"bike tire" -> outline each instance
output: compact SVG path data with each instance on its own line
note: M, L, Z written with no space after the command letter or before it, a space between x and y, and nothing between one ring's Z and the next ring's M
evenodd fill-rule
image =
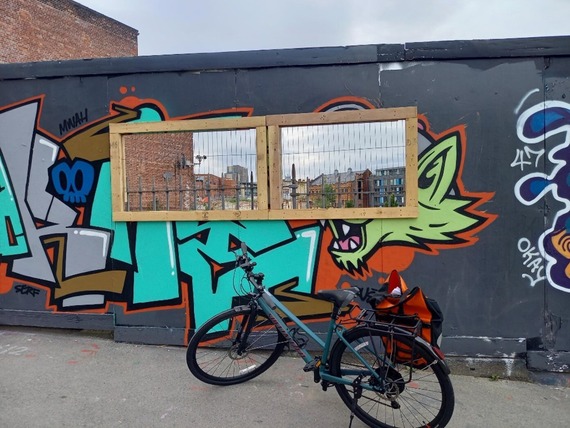
M248 337L246 346L241 355L238 350L242 340L245 326L252 315L252 309L249 305L224 311L209 320L194 333L189 342L186 355L188 368L195 377L208 384L225 386L245 382L263 373L279 358L287 342L285 338L263 312L257 311L255 320Z
M362 389L362 396L355 401L353 385L335 384L335 388L343 401L359 419L371 427L392 428L427 427L445 427L450 420L454 409L454 391L449 377L431 351L422 343L412 338L366 327L356 327L345 334L345 338L383 378L383 386L378 392ZM359 377L355 374L351 375L347 370L354 370L363 374L367 369L355 356L345 343L338 339L331 350L330 371L332 375L347 378L352 381ZM399 345L409 349L413 346L413 360L404 361L395 354ZM361 384L379 384L371 375L365 375L359 379Z

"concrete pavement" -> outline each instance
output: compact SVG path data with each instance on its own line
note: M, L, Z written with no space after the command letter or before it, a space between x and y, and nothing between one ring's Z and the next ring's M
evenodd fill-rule
M92 427L109 426L218 428L223 427L348 427L350 413L332 387L325 393L312 380L312 374L302 372L303 363L299 358L283 357L266 373L247 383L229 387L216 387L204 384L193 378L186 366L184 348L116 343L106 334L65 330L32 329L0 326L0 427ZM488 427L570 427L570 388L523 382L452 375L456 398L455 413L448 427L463 428ZM353 428L363 428L363 424L355 418Z

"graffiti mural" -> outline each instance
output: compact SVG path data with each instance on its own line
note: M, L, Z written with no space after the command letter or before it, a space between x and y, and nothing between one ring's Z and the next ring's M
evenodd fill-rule
M427 116L419 120L419 217L414 219L342 220L327 221L159 222L117 223L112 221L108 127L110 123L216 117L227 115L252 116L252 108L230 109L171 118L161 101L126 97L110 104L108 115L95 119L87 109L74 121L64 120L63 137L56 137L39 126L45 97L39 96L0 109L0 231L0 294L12 292L37 299L40 289L46 293L45 309L56 312L84 311L107 312L117 305L127 313L184 309L186 330L191 330L219 311L232 306L237 296L233 249L242 241L246 241L259 267L271 280L275 293L302 318L318 318L329 314L329 304L313 297L319 289L341 287L348 279L357 279L374 286L391 269L405 270L412 262L416 253L436 255L441 251L473 245L477 240L477 234L497 217L480 209L494 194L469 192L463 185L462 176L467 140L464 125L457 125L441 133L432 132ZM315 111L375 108L369 101L356 97L341 97L321 105ZM553 176L542 179L555 184L557 179ZM552 237L560 235L560 228L552 231Z
M529 280L533 286L536 278L546 277L550 285L562 291L570 292L570 166L568 162L570 158L570 104L559 101L547 101L535 105L523 112L518 119L517 134L524 148L517 148L517 154L511 166L518 167L526 173L515 185L514 192L520 203L528 206L537 204L549 195L562 206L555 214L552 224L538 239L537 251L545 260L545 268L539 260L535 251L534 263L525 263L530 269ZM544 156L550 164L551 172L547 173L540 170L539 161ZM546 152L545 146L550 140L555 142ZM534 248L523 240L523 247Z
M430 253L437 253L437 249L469 245L474 242L476 232L487 225L496 216L478 211L477 207L489 199L492 194L476 194L467 192L464 188L461 179L463 156L466 140L463 127L458 127L438 136L430 132L427 119L421 118L419 122L419 155L418 172L419 188L418 192L419 214L417 218L356 221L333 220L329 224L334 236L329 250L338 265L349 272L355 271L359 273L366 269L367 261L382 248L390 246L401 248L408 252L419 251ZM404 257L403 262L395 268L405 269L411 261L411 257ZM355 244L347 247L348 239Z

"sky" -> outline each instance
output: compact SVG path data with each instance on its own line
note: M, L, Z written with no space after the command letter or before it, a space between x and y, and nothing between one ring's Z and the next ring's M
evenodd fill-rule
M81 4L138 30L139 56L153 55L336 46L456 40L495 39L570 35L570 0L280 0L74 0Z
M398 168L405 165L405 122L401 120L381 123L336 124L284 127L281 132L283 170L283 175L291 178L292 172L289 165L295 164L297 179L313 178L323 174L332 174L336 171L345 172L350 168L356 172L369 169L375 174L377 169ZM239 130L207 131L193 134L193 153L197 155L207 155L206 159L199 164L195 164L196 172L220 175L231 165L241 165L253 172L256 181L256 130Z

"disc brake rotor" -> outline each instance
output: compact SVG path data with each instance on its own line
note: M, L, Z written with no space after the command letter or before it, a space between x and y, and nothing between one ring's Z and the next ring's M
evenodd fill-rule
M228 354L231 359L236 360L242 359L248 356L248 352L245 350L240 354L238 350L240 346L240 344L238 343L233 345L228 349Z
M398 371L391 367L379 367L376 371L380 378L380 383L374 378L371 379L371 384L378 386L384 391L383 394L386 398L392 401L399 397L400 394L404 391L405 387L405 382L402 376Z

